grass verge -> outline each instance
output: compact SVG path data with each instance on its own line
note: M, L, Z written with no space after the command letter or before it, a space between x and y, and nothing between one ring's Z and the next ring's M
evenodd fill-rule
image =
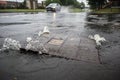
M0 13L6 13L4 12L8 13L7 12L11 13L14 12L45 12L45 9L34 9L36 10L30 9L0 9Z
M74 8L72 8L68 11L77 13L80 12L84 12L84 9Z
M102 9L94 11L92 12L97 13L120 13L120 8L105 8L107 9Z

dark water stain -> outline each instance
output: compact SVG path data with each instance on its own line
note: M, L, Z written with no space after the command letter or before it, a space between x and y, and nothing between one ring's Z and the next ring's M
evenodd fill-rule
M93 29L97 31L100 31L106 33L112 33L113 31L114 30L110 27L108 26L111 24L104 25L92 24L88 24L84 27L88 28Z
M24 12L24 14L38 14L40 12Z
M5 38L2 36L0 36L0 38Z
M16 25L27 24L31 24L27 22L16 22L14 23L0 23L0 26L4 26L11 25Z
M72 25L58 25L55 27L67 27L71 28L72 27L76 27Z
M105 14L93 13L88 13L87 16L91 15L96 16L96 18L93 17L93 19L98 19L97 20L100 18L104 18L108 20L110 22L115 20L119 20L120 18L120 14ZM87 18L88 18L89 17L87 17ZM91 18L92 18L92 17L91 16Z

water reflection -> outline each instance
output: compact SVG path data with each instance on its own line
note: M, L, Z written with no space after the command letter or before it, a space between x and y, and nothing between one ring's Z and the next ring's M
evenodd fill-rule
M53 13L53 21L57 20L56 19L56 13Z
M108 33L112 33L115 29L119 29L120 28L120 24L119 20L120 22L119 18L120 20L120 15L118 14L87 14L87 18L86 19L87 23L86 24L86 28L91 29L93 29L97 31Z
M26 12L23 14L38 14L40 12Z

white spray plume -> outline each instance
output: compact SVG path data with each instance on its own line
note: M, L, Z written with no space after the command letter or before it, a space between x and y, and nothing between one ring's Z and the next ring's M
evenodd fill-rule
M9 49L16 50L20 50L21 46L20 42L16 40L9 38L5 38L2 49L0 49L2 50L0 51Z
M39 37L44 34L49 34L50 32L48 27L46 25L43 30L44 31L39 31L38 34Z
M50 32L47 26L45 26L43 30L43 35L45 33L49 34Z
M95 40L96 44L96 45L101 46L101 42L105 42L107 40L103 37L99 37L101 36L98 34L93 35L95 36L89 35L89 38Z
M32 38L31 37L27 37L26 41L28 42L32 41Z

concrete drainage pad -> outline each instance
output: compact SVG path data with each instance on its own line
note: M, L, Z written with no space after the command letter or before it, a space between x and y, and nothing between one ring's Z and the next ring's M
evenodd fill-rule
M54 39L56 38L52 39L47 43L49 44L56 45L60 45L64 42L63 41L62 39Z

